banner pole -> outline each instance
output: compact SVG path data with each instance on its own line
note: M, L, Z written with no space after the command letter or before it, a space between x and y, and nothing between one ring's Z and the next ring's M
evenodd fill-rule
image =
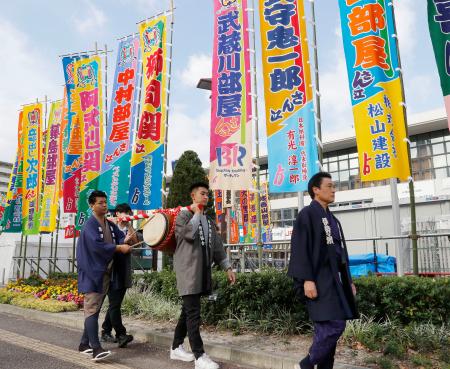
M107 74L108 69L108 65L107 48L107 44L104 45L105 52L104 56L105 60L105 64L104 83L104 89L105 93L104 104L105 130L105 136L108 124L108 85L107 78L108 72ZM120 50L117 51L120 52Z
M320 142L322 142L321 116L320 94L319 75L318 55L317 48L317 33L315 11L315 5L314 0L310 0L311 8L313 32L313 51L315 78L315 89L314 93L315 97L315 104L317 135ZM318 148L320 167L323 163L323 148L319 143Z
M410 203L411 231L410 237L412 244L413 270L414 275L418 275L418 244L417 242L418 238L416 224L416 210L415 197L414 182L412 174L411 144L409 139L407 114L405 94L403 78L403 72L401 62L400 52L395 17L395 13L393 1L387 4L392 7L392 12L395 36L398 58L399 73L401 86L402 102L404 115L405 133L406 131L408 160L411 172L411 176L408 181L409 185Z
M167 162L167 156L168 134L169 120L169 116L170 106L169 108L171 85L172 62L173 50L173 40L174 18L174 0L170 0L171 12L171 21L170 25L171 29L170 31L169 60L167 81L167 87L166 110L165 135L164 142L164 150L163 167L162 190L162 207L165 208L167 207L167 203L168 191L166 193L166 184Z
M43 133L42 141L44 145L44 149L43 152L46 153L47 139L47 135L45 134L47 129L47 106L48 98L45 94L44 105L44 126L42 131ZM37 260L37 274L39 277L40 273L41 252L42 248L42 232L39 231L38 253ZM39 196L39 204L42 212L42 203L44 190L45 180L45 175L43 175L41 179L41 190ZM41 152L42 166L44 169L46 164L45 161L45 154L43 157Z
M25 239L23 252L22 265L22 269L21 278L25 278L25 269L26 261L27 247L28 237L26 234Z
M255 1L252 0L252 9L246 9L248 17L248 10L252 13L251 19L252 23L250 27L253 31L247 30L246 31L252 34L251 40L253 52L251 52L252 56L252 97L253 102L252 121L254 122L256 147L255 157L256 175L256 207L257 225L256 240L258 252L258 261L259 267L261 270L263 259L263 247L261 231L262 231L261 216L260 193L261 193L260 172L259 130L258 107L257 78L256 55L256 42L255 19Z
M58 206L58 210L56 230L56 235L54 251L53 257L52 270L54 272L56 272L56 268L57 252L59 237L60 219L60 206Z

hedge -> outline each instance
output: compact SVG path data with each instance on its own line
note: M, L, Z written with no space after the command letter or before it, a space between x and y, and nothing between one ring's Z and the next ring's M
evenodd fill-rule
M218 271L213 272L213 291L218 294L215 302L204 299L202 317L206 323L215 325L230 320L245 320L249 322L259 322L264 321L268 324L274 320L289 320L297 323L293 330L300 331L308 324L308 317L304 305L295 297L292 281L284 272L270 269L257 273L238 274L236 283L233 287L228 284L225 273ZM450 324L450 278L396 277L382 277L370 276L354 279L357 290L357 301L360 313L368 317L372 317L377 321L391 321L403 325L418 323ZM143 286L151 286L152 290L173 301L178 301L175 275L173 271L165 270L158 273L147 273L136 277L137 284Z

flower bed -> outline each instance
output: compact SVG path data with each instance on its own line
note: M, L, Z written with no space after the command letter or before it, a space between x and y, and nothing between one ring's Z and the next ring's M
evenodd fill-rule
M56 275L51 275L49 279L43 279L38 276L33 275L25 279L20 279L14 282L8 283L3 294L8 293L10 297L9 300L13 301L17 297L28 297L28 301L32 302L32 298L43 301L48 301L47 306L66 306L73 305L77 308L80 308L83 304L84 299L83 295L78 293L77 286L77 279L72 275L54 274ZM60 302L61 304L55 304L55 302ZM7 296L4 300L8 300ZM38 304L30 304L34 306ZM41 304L39 305L46 306Z

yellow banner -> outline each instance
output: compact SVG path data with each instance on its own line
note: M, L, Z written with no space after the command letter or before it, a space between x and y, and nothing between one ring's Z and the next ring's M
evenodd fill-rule
M99 55L79 60L74 63L74 81L76 94L80 104L80 109L78 112L82 141L83 164L81 177L80 192L84 190L87 184L100 175L103 149L103 128L104 122L102 89L101 66L101 61Z
M39 220L40 196L42 172L41 136L42 104L38 103L25 106L23 110L23 132L24 144L23 148L24 152L23 163L24 163L23 172L23 201L22 210L23 224L22 229L24 235L38 234L39 230Z
M61 181L60 168L60 151L61 131L62 109L63 105L62 101L52 102L46 138L45 163L44 187L40 218L40 232L53 232L56 228L56 222L59 198L59 185Z
M383 90L362 102L353 106L354 117L361 176L362 181L373 181L396 177L402 180L407 180L410 175L410 171L408 158L407 143L403 140L406 136L403 106L397 103L402 99L400 78L377 85Z

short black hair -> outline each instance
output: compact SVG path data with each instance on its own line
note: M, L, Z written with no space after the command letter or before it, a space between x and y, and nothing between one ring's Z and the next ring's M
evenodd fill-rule
M332 177L330 173L326 172L318 172L311 177L308 183L308 192L312 200L313 199L314 201L315 195L313 191L313 187L315 187L320 188L322 181L323 178L327 178L332 179Z
M189 188L189 193L191 193L196 189L200 187L207 188L205 189L209 190L209 186L208 183L204 182L196 182L192 184L191 185Z
M95 204L97 196L98 197L107 199L107 196L105 192L99 190L95 190L89 195L88 202L90 205Z
M131 214L132 212L131 208L128 203L120 203L122 204L118 204L114 210L114 214L121 213Z

